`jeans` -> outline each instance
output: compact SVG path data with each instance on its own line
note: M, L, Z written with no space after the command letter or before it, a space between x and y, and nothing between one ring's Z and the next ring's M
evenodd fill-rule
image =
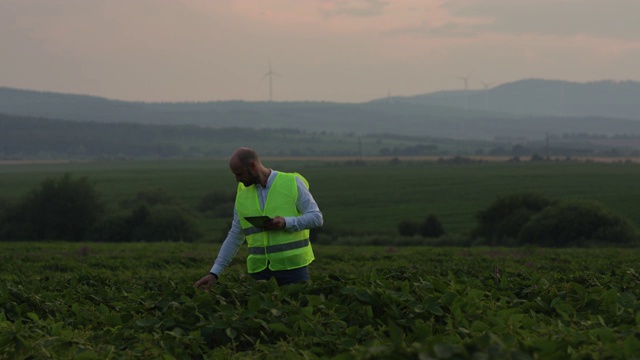
M297 269L287 270L273 271L268 268L259 272L248 274L255 280L268 280L273 277L274 277L277 282L279 286L285 285L308 281L310 278L307 266L296 268Z

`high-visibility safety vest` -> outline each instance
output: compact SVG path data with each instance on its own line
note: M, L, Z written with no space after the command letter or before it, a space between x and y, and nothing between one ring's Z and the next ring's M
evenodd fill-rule
M296 177L300 177L308 188L308 183L305 178L296 173L288 173L278 172L269 190L263 209L261 211L256 185L246 187L240 182L238 186L235 205L248 246L247 269L249 273L260 272L268 267L273 271L294 269L308 265L314 260L314 256L309 239L309 230L291 232L286 230L268 230L255 227L243 218L243 217L266 215L270 217L279 216L285 217L302 215L297 210L296 203L298 196L298 191Z

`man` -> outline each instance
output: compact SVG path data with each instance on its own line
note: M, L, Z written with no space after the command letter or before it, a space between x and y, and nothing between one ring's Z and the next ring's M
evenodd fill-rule
M257 280L267 280L274 277L280 286L309 280L307 265L313 261L314 257L309 238L309 229L323 226L323 216L309 191L306 179L297 173L278 172L263 166L255 150L243 147L236 150L230 158L229 165L238 183L232 226L209 273L194 284L196 288L204 287L206 291L216 282L223 271L230 263L246 238L248 246L247 269L251 277ZM246 218L266 214L270 219L254 226Z

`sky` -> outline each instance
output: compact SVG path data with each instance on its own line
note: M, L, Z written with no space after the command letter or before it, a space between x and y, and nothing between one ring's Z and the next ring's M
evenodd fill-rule
M481 89L519 80L533 78L587 82L603 80L640 81L640 0L259 0L0 0L0 86L32 90L91 95L126 101L164 102L241 100L248 101L316 101L356 103L389 96L411 96L443 90L460 90L466 88Z

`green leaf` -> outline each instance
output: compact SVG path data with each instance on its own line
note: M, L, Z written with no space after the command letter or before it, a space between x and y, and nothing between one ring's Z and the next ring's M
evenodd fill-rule
M490 326L482 321L476 320L472 322L471 328L472 330L481 332L486 331L490 329Z
M91 350L84 350L78 354L77 353L74 359L79 360L90 360L99 359L98 354Z
M148 328L156 326L158 323L159 325L159 320L155 318L148 317L148 318L138 320L134 323L137 323L135 324L141 327Z
M318 295L307 295L306 297L308 301L308 306L315 307L320 305L324 302L324 298Z
M444 315L444 313L441 308L440 305L441 304L435 301L431 300L427 303L427 308L432 314L440 316Z
M598 328L594 329L590 329L589 334L598 340L604 342L609 342L614 341L615 337L615 335L611 329L607 328Z
M282 323L270 323L272 324L268 324L269 329L270 329L276 332L283 333L290 335L292 331L291 330L289 327Z
M103 314L104 315L109 314L110 311L106 305L101 303L98 308L99 313Z
M357 289L355 294L358 299L365 302L372 304L373 304L375 298L372 293L369 289Z
M71 308L75 315L77 316L82 312L79 305L76 303L74 303Z
M539 354L541 358L551 357L549 356L555 355L558 349L557 349L560 343L552 340L542 339L535 339L532 344L540 350Z
M365 306L364 309L366 313L367 317L368 320L373 319L373 310L371 306Z
M237 335L238 334L235 328L230 327L226 329L225 332L229 338L234 339Z
M121 326L123 323L119 315L115 313L113 313L106 315L104 318L105 323L110 326Z
M439 343L434 345L434 351L437 357L438 358L447 359L453 356L454 352L454 348L451 345Z
M631 293L626 292L621 294L617 297L616 302L621 308L626 309L633 309L637 304L637 302L635 296Z
M636 334L630 334L625 340L623 344L625 358L630 359L636 357L640 354L640 342L635 335Z
M481 300L484 296L486 292L482 290L474 289L469 289L467 293L468 298L477 301Z
M389 321L388 326L388 328L391 340L393 344L397 345L401 343L404 337L404 333L402 329L392 321Z
M261 300L261 295L257 294L254 294L249 300L248 306L249 310L254 312L258 312L261 307L262 299Z
M39 321L39 318L37 314L32 312L28 312L30 313L27 313L27 315L31 320L35 322Z

